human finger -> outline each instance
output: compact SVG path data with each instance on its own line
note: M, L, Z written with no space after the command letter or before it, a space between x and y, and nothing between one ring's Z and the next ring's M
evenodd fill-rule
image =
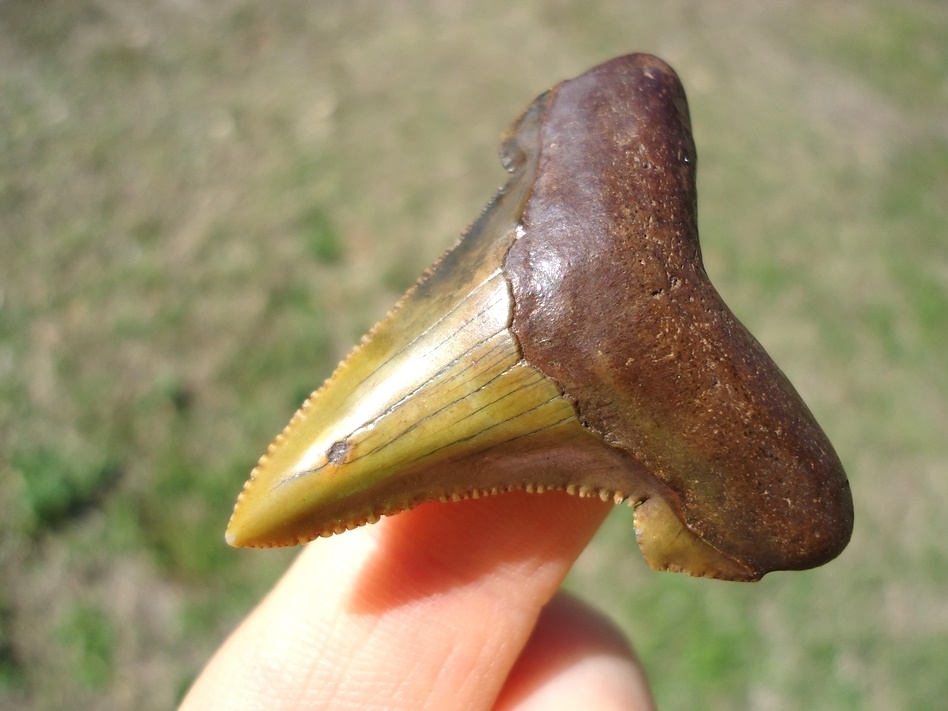
M654 704L644 670L625 636L610 620L580 600L564 593L558 593L543 610L534 631L513 668L495 707L495 711L551 711L587 708L603 711L654 711Z
M378 708L380 704L396 709L490 709L543 609L608 511L609 505L552 491L540 496L517 492L453 504L427 505L370 526L310 544L276 587L221 648L192 688L181 709L226 709Z

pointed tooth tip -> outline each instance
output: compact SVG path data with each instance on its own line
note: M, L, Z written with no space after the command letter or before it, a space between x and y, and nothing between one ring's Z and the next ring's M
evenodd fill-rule
M254 469L237 498L225 532L225 539L228 545L237 548L269 548L292 544L296 541L282 542L274 536L271 527L267 525L272 515L261 499L253 493L258 479L259 466Z
M225 532L225 540L228 545L235 548L246 548L261 547L256 542L246 536L244 531L241 531L240 526L234 526L232 521L228 526Z
M239 498L237 504L225 531L225 540L228 545L235 548L260 548L270 547L273 545L262 538L249 535L245 523L238 512L240 501Z
M260 465L267 459L266 453L247 479L238 495L225 531L225 541L229 546L237 548L257 547L256 543L251 539L247 537L245 528L240 521L245 518L245 506L241 506L247 499L249 491L253 488Z
M242 543L236 533L233 532L229 526L225 533L225 540L228 545L236 548L243 547Z

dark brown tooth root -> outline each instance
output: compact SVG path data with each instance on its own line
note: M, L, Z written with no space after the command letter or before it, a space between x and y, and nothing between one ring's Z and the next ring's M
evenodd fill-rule
M703 269L697 231L694 146L685 95L673 70L653 56L635 55L614 60L552 90L542 122L537 175L523 218L524 235L513 244L504 265L514 291L513 329L528 361L558 382L578 409L581 420L608 443L638 461L664 484L675 514L692 534L761 574L773 569L813 567L835 556L848 543L852 525L852 503L845 475L831 444L787 379L721 300Z

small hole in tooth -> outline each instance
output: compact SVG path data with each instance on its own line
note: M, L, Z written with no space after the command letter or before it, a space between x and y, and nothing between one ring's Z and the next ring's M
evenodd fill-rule
M350 448L348 441L344 440L342 441L338 441L332 444L327 453L327 456L330 462L336 465L342 464L345 460Z

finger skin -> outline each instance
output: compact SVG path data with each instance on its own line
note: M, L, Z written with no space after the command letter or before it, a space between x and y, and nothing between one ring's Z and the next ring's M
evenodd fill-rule
M553 711L591 708L600 711L654 711L655 707L644 672L627 639L609 620L580 600L560 592L543 610L532 635L511 672L495 707L495 711Z
M555 492L538 495L516 493L450 504L434 504L308 545L276 587L220 648L185 698L181 709L327 709L331 708L452 709L490 709L529 637L544 606L552 598L572 564L610 509L609 504Z

